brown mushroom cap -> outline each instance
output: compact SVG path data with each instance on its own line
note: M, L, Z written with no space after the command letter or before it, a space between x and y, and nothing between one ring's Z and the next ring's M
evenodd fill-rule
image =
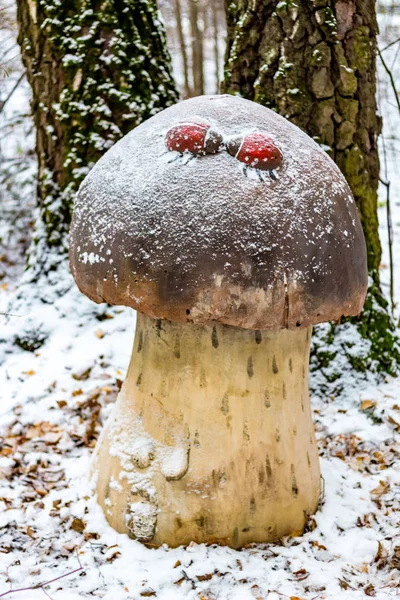
M368 286L365 241L352 194L337 166L313 140L291 123L265 107L238 97L223 95L192 98L160 112L127 135L105 154L85 179L78 193L71 229L70 264L79 289L94 301L130 306L155 318L202 323L214 321L249 329L296 328L360 313ZM275 181L265 175L261 182L255 169L249 168L245 177L242 163L225 151L190 159L165 151L165 133L175 124L204 118L226 139L257 131L271 138L283 154L283 161Z

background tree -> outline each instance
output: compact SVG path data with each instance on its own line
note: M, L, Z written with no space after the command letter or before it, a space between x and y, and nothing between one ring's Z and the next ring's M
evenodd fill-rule
M17 0L19 31L18 39L33 95L32 108L36 129L36 147L38 159L38 199L47 246L63 246L69 225L74 194L90 168L120 137L149 117L178 99L171 73L170 58L166 49L164 31L158 17L156 0L49 0Z
M175 75L184 98L191 97L207 93L218 93L221 73L223 68L222 60L225 43L226 26L225 21L225 13L223 0L158 0L166 25L169 48L174 58Z
M376 104L376 79L377 25L374 0L251 0L226 0L228 36L223 90L261 103L287 117L321 144L336 162L345 176L355 197L365 234L371 283L364 311L356 323L362 336L372 342L368 354L362 358L351 350L351 343L344 343L343 350L354 368L360 372L374 367L377 371L396 373L399 356L393 323L388 312L388 305L381 292L379 273L381 250L378 232L377 195L379 176L379 163L377 139L381 127ZM327 366L334 354L333 344L336 332L334 323L325 333L321 344L316 341L314 360L320 369Z

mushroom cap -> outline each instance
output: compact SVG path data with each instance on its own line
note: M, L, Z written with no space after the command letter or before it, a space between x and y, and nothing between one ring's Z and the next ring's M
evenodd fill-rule
M81 185L75 204L70 237L70 261L72 273L80 290L96 302L127 305L154 318L203 323L214 321L244 328L269 330L301 327L360 313L367 289L367 266L365 242L355 203L345 179L333 161L311 138L287 120L261 105L230 95L198 97L181 102L155 115L120 140L99 160ZM197 156L168 151L165 142L167 131L176 124L206 120L225 140L258 132L270 138L282 154L283 160L274 180L264 171L248 168L223 148L216 154Z

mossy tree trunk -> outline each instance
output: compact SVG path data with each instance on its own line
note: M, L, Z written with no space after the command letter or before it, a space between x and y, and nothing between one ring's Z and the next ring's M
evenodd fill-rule
M50 246L63 246L69 226L74 193L91 167L119 138L144 120L177 100L177 95L171 73L170 59L166 49L164 30L158 18L156 0L44 0L17 0L19 31L18 39L33 94L32 107L37 135L38 175L38 197L46 244Z
M376 51L378 30L374 0L227 0L228 39L223 90L258 102L282 114L304 130L325 148L341 169L351 188L357 204L366 239L371 285L364 312L358 324L361 335L371 340L370 364L357 365L358 370L374 366L380 371L395 372L399 355L393 333L393 324L380 288L379 271L381 248L378 231L377 198L379 175L379 162L377 140L381 126L376 103Z

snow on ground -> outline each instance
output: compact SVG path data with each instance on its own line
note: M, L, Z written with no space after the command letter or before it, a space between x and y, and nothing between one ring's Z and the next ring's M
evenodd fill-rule
M258 545L238 551L216 546L196 545L175 549L146 547L107 526L89 483L90 456L100 430L111 408L126 373L133 341L135 318L132 310L93 304L78 292L66 267L56 272L51 286L42 290L25 283L15 296L18 264L4 273L3 281L8 285L0 290L0 308L18 316L0 316L0 598L17 596L29 600L47 597L59 600L94 598L135 600L139 598L224 600L285 599L359 599L371 596L380 599L395 597L400 593L400 484L399 460L400 408L400 380L392 379L378 387L369 385L353 390L352 397L312 399L325 487L318 513L309 520L308 530L302 537L287 537L278 544ZM381 85L381 104L386 120L384 131L388 155L388 176L391 180L396 257L400 255L400 182L395 159L399 150L400 119L387 83ZM399 14L390 16L390 32L386 26L388 17L381 17L381 30L391 38L382 40L381 47L398 35L393 24ZM396 300L400 298L400 261L395 261ZM381 206L382 236L385 249L385 206ZM393 63L400 45L384 52ZM11 200L4 187L0 187L3 202ZM381 269L384 282L388 283L388 268ZM16 594L6 594L21 588L31 588ZM388 264L386 251L382 263Z

